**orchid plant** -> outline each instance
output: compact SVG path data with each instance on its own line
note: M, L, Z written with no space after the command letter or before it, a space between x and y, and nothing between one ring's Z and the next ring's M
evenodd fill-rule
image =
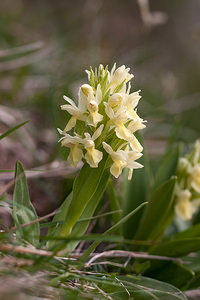
M67 111L71 117L63 130L57 129L62 136L60 139L61 145L70 149L68 160L73 167L77 167L78 164L82 159L83 165L79 174L74 183L73 189L70 198L66 199L63 205L62 214L60 213L59 219L62 218L64 225L58 225L54 233L56 236L67 237L71 234L79 218L85 214L91 218L105 190L111 173L117 179L125 168L129 169L128 179L131 180L133 169L144 167L139 163L135 161L142 156L143 147L135 136L135 132L145 128L145 122L137 113L137 106L141 97L138 91L131 93L131 86L130 81L134 76L128 72L131 70L123 65L117 68L115 63L111 71L106 67L99 65L98 69L86 71L89 83L81 85L78 95L78 104L66 96L64 98L68 104L61 105L61 109ZM78 231L84 233L88 225ZM52 241L50 245L56 245ZM63 208L66 204L67 208Z
M178 179L176 187L176 203L175 208L176 214L185 220L191 220L194 214L198 211L200 204L200 140L197 140L193 146L192 151L184 157L181 157L179 160L177 175Z

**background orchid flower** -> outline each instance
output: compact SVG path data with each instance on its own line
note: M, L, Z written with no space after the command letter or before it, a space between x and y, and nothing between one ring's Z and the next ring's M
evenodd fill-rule
M180 216L181 218L189 221L198 210L200 206L200 142L198 139L193 146L193 149L184 157L180 157L177 172L178 182L177 180L176 193L175 191L176 197L176 203L175 210L176 214Z

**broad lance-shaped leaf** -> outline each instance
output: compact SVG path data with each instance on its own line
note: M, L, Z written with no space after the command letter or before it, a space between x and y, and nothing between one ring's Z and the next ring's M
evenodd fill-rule
M107 193L108 199L110 203L110 210L113 211L118 211L118 213L112 215L111 218L113 224L115 224L120 221L121 217L121 215L120 204L119 199L116 193L116 191L113 180L111 177L108 183ZM116 232L116 233L120 235L122 231L122 228L119 227Z
M156 280L151 278L140 276L132 276L128 275L130 276L118 276L117 278L122 282L123 286L126 286L128 290L132 288L132 291L131 296L132 294L134 300L155 300L153 299L160 300L178 300L176 299L183 300L187 300L187 299L181 291L172 285L168 284L168 283Z
M80 218L81 219L88 219L88 220L77 222L74 226L70 235L73 236L81 236L85 233L90 222L90 220L89 220L93 215L96 208L104 192L109 178L110 177L110 173L109 169L106 169L103 175L95 193L91 199L90 199L85 208ZM72 196L72 192L65 200L61 206L58 212L55 216L52 222L56 222L65 221L66 217L66 213L71 202L73 197ZM63 227L59 223L54 231L50 228L48 232L48 235L59 236L60 229ZM67 250L70 252L76 247L79 242L80 241L74 241L67 244ZM47 245L49 249L55 245L55 241L51 240L52 241L49 241Z
M163 262L153 261L150 268L145 274L147 276L153 276L154 278L172 283L180 288L184 287L194 276L193 270L188 263L184 264L179 264L175 262ZM160 245L154 246L150 249L149 253L153 255L159 255L164 256L166 255L170 257L182 257L189 254L200 250L200 238L195 237L191 238L187 238L164 242ZM188 262L187 258L184 259Z
M155 246L150 249L150 254L161 255L166 255L172 257L180 257L188 254L192 252L195 252L200 250L200 237L194 237L190 238L187 238L164 242L162 244Z
M160 164L160 166L155 176L155 181L154 188L156 188L162 183L170 178L170 177L175 175L176 170L179 157L180 153L180 145L178 145L175 149L171 149L171 146L170 148L165 155L163 159Z
M102 176L97 189L95 193L89 201L84 210L82 214L80 219L88 219L92 217L98 204L102 197L107 185L110 175L110 170L108 169L107 168L104 172L103 176ZM87 229L90 222L90 220L86 220L88 221L83 221L76 223L72 230L71 236L82 236L85 232ZM67 243L67 247L68 251L72 251L76 247L79 242L72 242L68 244Z
M98 168L90 168L90 166L86 164L84 165L74 183L73 190L73 196L69 206L66 212L65 219L65 225L64 223L60 229L59 228L57 233L59 236L68 237L71 232L73 227L78 220L81 216L88 203L93 196L95 197L95 194L97 191L106 167L107 159L105 156L104 158L100 163ZM107 181L104 187L105 191ZM98 198L95 199L98 201Z
M165 229L169 222L171 216L173 212L174 196L174 190L176 181L176 177L174 177L164 183L156 189L153 193L148 205L145 210L139 227L137 233L136 231L135 239L142 240L154 240L158 239Z
M195 224L197 225L194 225L183 231L177 233L173 236L173 240L179 239L190 238L195 237L199 237L200 235L200 224Z
M172 285L167 283L150 278L145 277L141 276L132 276L130 275L126 276L122 276L114 274L108 277L106 274L100 276L96 275L83 275L75 274L74 277L68 275L67 279L77 278L86 282L90 282L95 283L101 287L101 291L107 296L100 299L123 299L146 300L187 300L184 294L178 289Z
M66 198L63 202L58 211L54 217L52 221L52 223L57 223L54 227L50 227L48 231L48 236L54 237L52 236L57 236L59 231L62 226L60 223L60 222L64 222L66 218L67 211L71 202L73 197L73 193L71 192ZM55 245L55 242L53 240L49 240L47 243L47 248L50 249Z
M132 211L142 203L148 200L147 197L149 189L150 176L149 174L150 170L149 169L149 165L147 157L145 151L143 155L139 161L145 168L138 169L134 172L131 181L127 181L127 169L124 173L123 194L122 202L123 210L123 214L125 215ZM123 225L123 234L125 238L133 239L138 227L143 213L145 208L140 210ZM142 142L140 137L140 142Z
M185 286L189 279L189 274L194 275L192 268L191 270L189 264L184 264L184 266L179 265L179 269L182 268L182 270L178 270L178 265L175 269L174 263L152 262L151 267L145 275L149 276L150 275L155 277L158 279L167 281L172 282L178 286L181 287ZM179 239L171 241L164 242L160 245L154 246L150 249L149 253L155 255L159 255L164 256L166 255L170 257L182 257L191 253L195 252L200 251L200 237L193 237L191 238L187 238ZM188 279L184 283L183 279L188 275ZM184 260L188 261L187 258Z
M37 246L39 239L40 231L39 222L34 223L27 226L23 228L20 225L29 223L36 220L37 219L37 215L29 197L29 193L28 189L27 182L22 164L18 161L16 164L15 177L15 184L13 196L13 216L16 227L18 227L17 234L19 236L26 240L35 246Z
M172 261L165 262L161 261L156 261L156 260L151 262L150 268L143 274L148 277L152 277L158 280L159 280L172 284L177 287L179 288L183 288L194 276L194 272L190 270L188 265L183 265L179 263Z

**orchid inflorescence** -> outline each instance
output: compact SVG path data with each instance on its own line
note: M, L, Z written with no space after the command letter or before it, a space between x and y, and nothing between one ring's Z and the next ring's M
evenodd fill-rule
M69 160L72 166L76 167L79 161L83 159L89 164L91 168L97 168L104 155L108 154L112 162L110 168L111 174L117 178L121 173L124 168L129 168L129 179L131 179L133 169L140 168L143 166L135 161L142 156L142 152L143 148L135 136L134 133L138 130L145 128L144 120L138 116L136 107L141 97L139 94L140 91L130 93L131 86L130 81L134 76L128 72L131 70L123 65L116 69L116 63L112 69L109 73L107 65L105 68L101 65L93 71L91 67L90 71L86 70L88 77L89 84L84 84L79 88L78 102L77 106L73 100L65 96L64 97L68 104L61 105L61 109L66 111L72 116L63 130L58 129L58 132L64 136L60 139L62 146L70 148ZM74 128L73 135L67 133Z
M177 172L178 183L177 183L175 192L176 196L176 200L175 211L182 219L186 220L190 220L195 212L196 213L200 205L200 140L197 140L194 145L192 150L189 154L184 157L181 157L179 160Z

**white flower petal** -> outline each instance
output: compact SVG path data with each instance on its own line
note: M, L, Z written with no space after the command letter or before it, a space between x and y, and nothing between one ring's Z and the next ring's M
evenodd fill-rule
M93 141L97 139L101 134L104 127L103 123L102 125L99 126L94 133L92 137L92 139Z
M110 145L105 142L101 143L103 144L103 147L105 151L109 154L112 154L114 152Z
M76 105L74 101L68 97L64 95L63 98L65 100L69 103L74 107L76 107Z

